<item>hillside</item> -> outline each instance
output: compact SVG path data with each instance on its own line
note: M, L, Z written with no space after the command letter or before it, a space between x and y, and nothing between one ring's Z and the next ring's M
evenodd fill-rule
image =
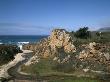
M97 31L106 32L110 32L110 27L104 27L102 28L101 28Z

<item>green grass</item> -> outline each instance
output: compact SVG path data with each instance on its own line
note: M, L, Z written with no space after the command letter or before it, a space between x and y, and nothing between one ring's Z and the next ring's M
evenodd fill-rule
M72 74L74 71L75 70L71 68L72 66L72 65L68 63L63 65L62 64L60 65L56 62L50 59L40 59L40 61L38 63L30 65L31 66L23 66L25 65L21 66L21 71L32 74L38 74L42 76L49 75L63 75Z
M67 77L65 78L58 79L47 81L50 82L101 82L99 81L94 79L86 78L75 78L69 77L71 78Z
M76 71L77 73L71 71L70 72L66 73L65 72L62 72L65 71L65 68L66 70L72 70L67 68L71 68L69 66L73 66L68 64L65 64L65 65L59 65L60 67L55 68L56 66L58 66L58 64L56 62L53 62L53 60L50 59L40 59L40 61L37 63L29 66L22 66L22 70L20 70L27 73L31 73L31 74L39 74L40 76L44 76L45 77L45 76L48 76L51 77L52 79L47 82L101 82L97 80L91 79L90 78L69 78L70 76L74 76L76 74L76 75L79 75L79 74L84 74L82 73L80 71L78 72L78 71ZM94 41L99 43L103 43L106 44L106 43L110 45L110 43L107 43L110 42L110 38L109 37L110 37L110 33L103 33L103 35L100 37L95 35L95 33L93 33L92 37L88 39L80 39L80 38L76 38L75 42L73 43L76 47L77 48L77 53L76 54L78 54L81 51L83 50L83 47L81 47L82 44L89 44L90 42L94 42ZM51 77L52 75L56 75L57 77L61 76L61 78L56 79ZM63 76L69 76L69 77L65 78ZM54 67L55 69L53 69ZM60 70L59 72L58 70ZM66 65L66 67L65 66ZM64 70L62 71L62 70ZM78 73L80 73L78 74ZM63 66L64 66L64 67ZM73 70L73 69L72 69ZM63 78L62 78L63 77Z
M66 68L71 68L67 65L63 66L65 67L59 68L61 67L56 68L57 64L58 63L51 61L53 60L47 59L42 59L36 64L35 64L28 66L23 66L21 67L21 71L28 73L32 75L35 75L43 77L47 76L51 77L55 75L55 76L60 77L68 76L67 77L73 76L71 77L77 76L81 74L83 76L86 74L81 70L75 70L75 72L73 68L73 70L69 69ZM64 68L65 70L69 70L69 72L67 71L68 72L64 72ZM91 75L91 73L88 74L90 75L93 76L93 74Z
M37 73L42 74L54 72L57 72L51 68L55 65L52 61L53 60L45 59L41 59L37 64L33 64L29 66L22 66L21 72L22 71L27 73L36 74Z

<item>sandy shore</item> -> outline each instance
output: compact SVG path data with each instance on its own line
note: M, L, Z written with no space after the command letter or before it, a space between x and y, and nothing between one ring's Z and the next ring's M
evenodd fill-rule
M14 66L19 62L24 60L26 59L22 56L27 55L26 53L31 53L33 51L27 50L23 50L23 53L19 53L15 55L15 59L12 61L11 61L7 64L0 66L0 77L2 77L6 78L10 77L7 72L7 70Z

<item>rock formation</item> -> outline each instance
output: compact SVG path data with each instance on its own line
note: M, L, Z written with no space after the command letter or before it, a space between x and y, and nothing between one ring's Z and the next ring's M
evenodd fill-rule
M33 56L30 60L26 65L33 64L38 62L40 58L52 58L54 62L55 61L56 61L61 64L63 63L63 64L68 62L72 63L73 68L77 69L81 69L87 72L87 70L104 71L109 71L110 67L110 52L109 54L110 50L103 44L99 44L99 43L92 42L88 44L82 44L80 46L82 45L83 49L78 49L81 47L76 48L74 45L74 43L75 39L70 35L70 33L63 29L54 29L49 37L44 39L39 42L32 44L24 45L23 47L24 49L28 49L34 51L34 55Z
M74 45L73 44L74 41L73 40L71 36L70 37L70 33L63 29L54 29L49 37L44 39L37 43L33 44L24 45L23 48L24 49L28 49L34 51L35 54L40 57L46 58L53 57L53 58L57 56L58 57L60 55L64 55L64 53L67 57L70 52L71 54L77 51L76 50L76 49ZM34 59L35 61L35 57L33 57Z
M85 62L85 60L88 65L85 66L89 66L90 69L98 70L103 71L101 70L106 70L107 72L108 68L109 64L110 66L110 55L108 50L107 52L107 47L98 43L92 42L94 43L91 43L85 47L85 49L79 53L79 60L80 58L81 62Z
M49 45L51 46L51 49L56 50L56 46L58 48L62 48L63 47L65 52L68 53L72 53L76 51L76 49L74 45L73 46L73 41L71 35L70 37L70 33L63 29L57 29L53 30L50 36L50 41Z
M105 63L106 63L106 61L110 60L110 56L108 52L105 50L107 50L106 46L103 46L97 43L93 42L94 43L91 43L85 47L87 48L81 52L80 51L79 59L84 60L90 59L91 57L91 59L94 58L94 60L98 60L98 58L100 62Z

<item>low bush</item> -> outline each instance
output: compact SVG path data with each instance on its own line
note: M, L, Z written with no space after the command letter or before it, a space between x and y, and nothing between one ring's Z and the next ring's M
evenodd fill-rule
M20 48L15 45L2 45L4 44L0 45L0 65L2 65L9 62L9 61L13 60L15 55L20 52L23 52L19 49Z

